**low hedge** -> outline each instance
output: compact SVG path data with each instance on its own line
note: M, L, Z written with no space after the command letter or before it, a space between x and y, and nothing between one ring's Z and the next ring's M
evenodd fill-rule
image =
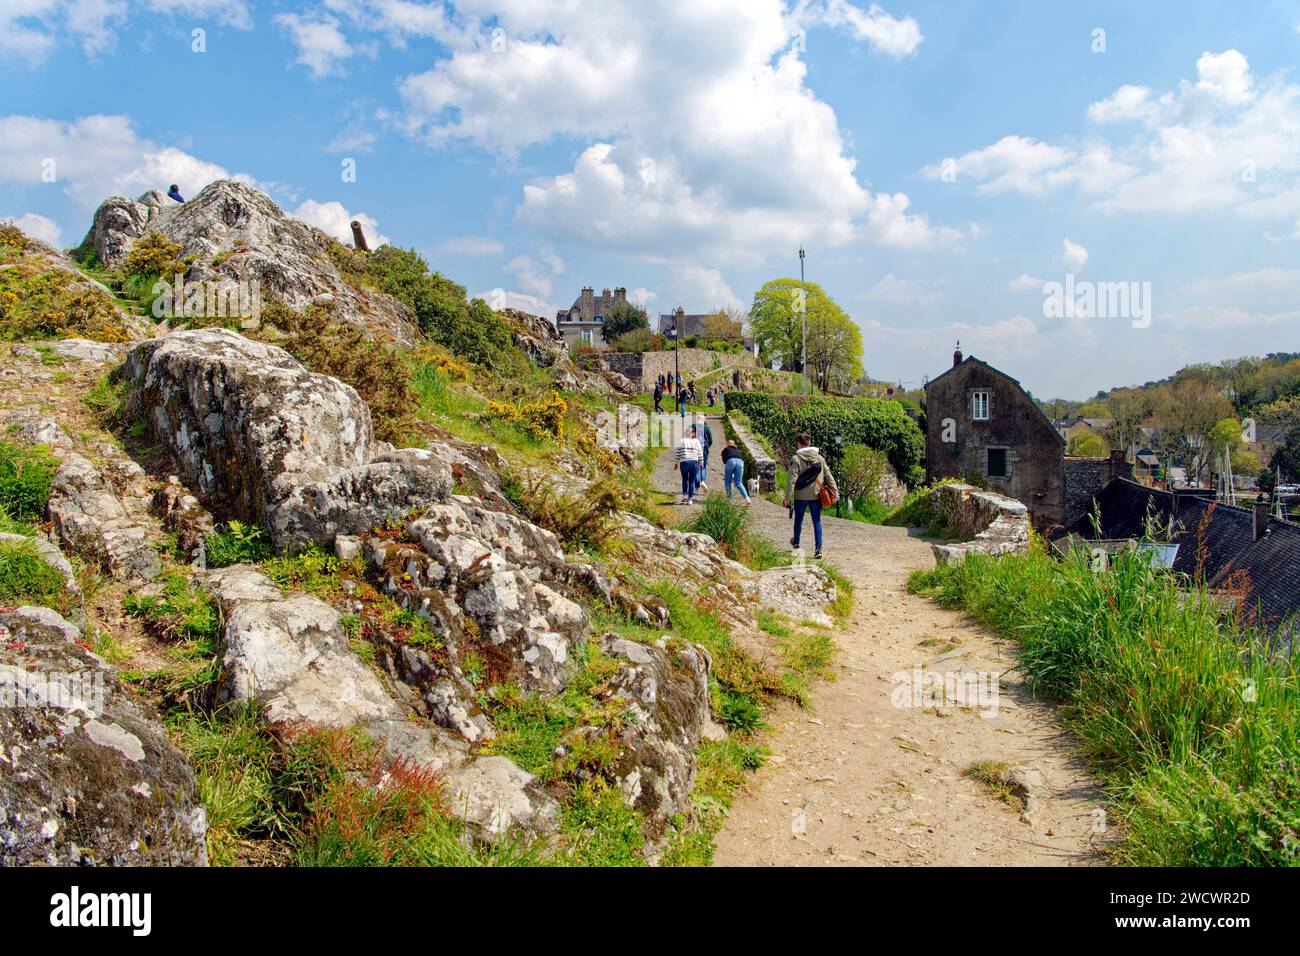
M923 466L925 442L920 429L897 401L870 399L812 398L799 402L780 402L770 394L757 392L729 392L726 396L727 409L739 411L746 416L756 432L767 438L779 455L787 455L793 450L795 434L808 432L833 469L839 464L844 449L856 444L884 452L898 476L911 487L924 480Z

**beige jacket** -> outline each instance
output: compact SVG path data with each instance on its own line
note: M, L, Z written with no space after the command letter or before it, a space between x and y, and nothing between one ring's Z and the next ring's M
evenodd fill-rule
M808 446L798 450L792 458L788 472L788 481L786 495L787 499L810 501L818 499L820 492L820 484L816 479L801 489L795 489L795 483L799 475L808 468L817 465L821 465L821 482L831 489L835 496L839 497L838 487L833 475L816 446Z

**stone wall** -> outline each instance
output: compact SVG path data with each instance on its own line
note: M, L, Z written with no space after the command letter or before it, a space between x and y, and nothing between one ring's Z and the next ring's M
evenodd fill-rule
M971 553L995 555L1027 552L1030 538L1029 511L1022 502L994 492L981 490L967 484L947 484L936 487L932 493L932 503L935 511L951 532L969 540L951 544L936 544L931 547L938 565L961 563Z
M757 489L760 494L777 490L776 476L777 464L768 454L761 444L746 428L728 416L723 419L727 437L735 440L745 462L745 476L747 483L750 478L756 478L758 482Z
M635 383L644 391L652 390L659 374L673 375L677 368L675 353L671 351L652 351L643 353L625 352L604 352L596 357L579 357L577 362L584 367L595 358L602 362L605 368L621 373ZM728 353L699 349L681 349L680 354L680 373L684 383L714 370L716 360L722 368L754 367L754 356L748 351Z

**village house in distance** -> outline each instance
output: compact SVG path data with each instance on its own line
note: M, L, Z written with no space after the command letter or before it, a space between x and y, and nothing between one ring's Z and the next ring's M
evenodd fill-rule
M1074 524L1089 509L1093 498L1113 477L1129 474L1122 449L1102 458L1066 457L1066 441L1035 402L1013 378L973 356L964 359L959 347L954 353L952 367L926 384L927 433L926 438L927 482L942 478L977 479L991 489L1025 503L1035 524L1043 529Z
M608 288L603 289L601 296L596 298L593 287L584 287L570 309L557 311L556 326L565 341L566 348L571 352L580 344L599 350L606 350L608 346L601 333L604 319L616 306L628 303L626 288L618 287L612 291Z

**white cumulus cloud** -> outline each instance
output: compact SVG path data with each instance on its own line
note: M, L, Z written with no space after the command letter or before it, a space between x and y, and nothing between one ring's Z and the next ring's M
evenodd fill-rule
M320 202L308 198L294 210L291 215L321 229L341 242L352 244L353 237L350 223L354 220L358 221L362 227L368 244L372 250L390 242L389 237L380 233L378 223L373 217L361 212L350 213L339 201Z

